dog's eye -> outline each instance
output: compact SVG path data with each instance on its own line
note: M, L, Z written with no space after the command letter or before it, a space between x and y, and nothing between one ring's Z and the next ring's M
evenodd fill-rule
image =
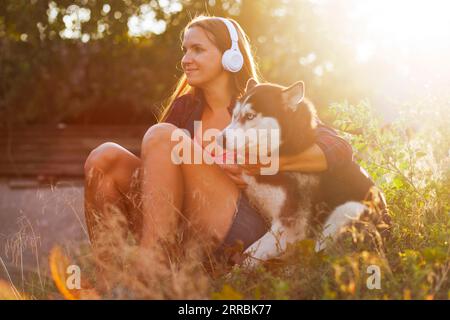
M256 115L253 113L247 113L245 117L247 120L251 120L255 118Z

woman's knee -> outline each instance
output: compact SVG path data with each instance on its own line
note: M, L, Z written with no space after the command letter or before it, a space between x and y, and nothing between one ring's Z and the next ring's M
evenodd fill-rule
M172 135L175 130L180 130L175 125L168 123L158 123L149 128L145 134L142 140L141 153L145 153L155 149L159 146L166 146L171 145Z
M100 145L91 151L86 160L84 166L84 171L86 175L93 169L95 169L105 173L109 172L115 163L121 159L123 152L122 147L115 143L111 142L107 142Z

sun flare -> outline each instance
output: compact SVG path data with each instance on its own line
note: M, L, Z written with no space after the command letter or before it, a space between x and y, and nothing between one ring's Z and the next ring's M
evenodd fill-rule
M393 47L405 47L409 49L425 48L429 49L448 48L450 44L450 19L447 18L450 11L450 2L442 0L433 0L429 1L421 0L397 0L395 1L383 0L377 1L355 1L350 12L350 17L356 20L365 20L361 31L379 45Z

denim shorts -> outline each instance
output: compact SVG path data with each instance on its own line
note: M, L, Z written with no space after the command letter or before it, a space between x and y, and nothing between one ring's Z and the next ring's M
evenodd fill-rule
M216 255L221 255L226 254L227 249L236 248L243 252L266 233L269 229L269 225L266 221L250 203L248 199L243 192L241 192L238 199L236 212L231 226L225 238L220 247L216 250Z

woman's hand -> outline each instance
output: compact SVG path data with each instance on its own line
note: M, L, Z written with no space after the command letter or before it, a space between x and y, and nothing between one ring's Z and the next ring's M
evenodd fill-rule
M230 178L237 186L240 189L244 189L247 187L247 183L243 180L241 174L243 170L239 165L233 164L218 164L225 172Z

